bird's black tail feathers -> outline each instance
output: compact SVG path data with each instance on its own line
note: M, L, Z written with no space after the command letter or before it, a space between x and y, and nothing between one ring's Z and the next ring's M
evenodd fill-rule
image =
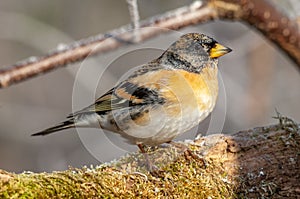
M42 136L57 132L62 130L71 128L75 127L74 120L72 119L70 120L68 120L61 123L57 125L44 130L33 134L30 136Z

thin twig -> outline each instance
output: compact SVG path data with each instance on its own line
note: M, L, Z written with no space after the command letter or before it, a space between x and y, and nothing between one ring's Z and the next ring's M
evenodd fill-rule
M132 24L134 33L134 39L133 37L135 43L139 42L140 38L139 37L138 31L139 31L140 26L139 22L140 18L138 9L137 0L127 0L128 8L129 11Z

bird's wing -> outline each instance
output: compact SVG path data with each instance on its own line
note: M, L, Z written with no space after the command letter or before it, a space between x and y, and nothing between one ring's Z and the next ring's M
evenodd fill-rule
M156 90L144 87L128 81L124 81L116 87L110 90L102 96L95 101L95 103L87 107L68 116L68 118L75 117L73 116L84 114L92 113L105 114L105 113L113 110L129 108L130 107L155 104L163 103L164 99L160 96Z
M98 112L100 113L104 113L108 111L110 111L117 108L118 107L122 107L121 99L115 95L113 91L115 89L112 89L110 90L96 100L95 103L83 109L73 113L68 116L68 118L70 118L77 115L92 113Z

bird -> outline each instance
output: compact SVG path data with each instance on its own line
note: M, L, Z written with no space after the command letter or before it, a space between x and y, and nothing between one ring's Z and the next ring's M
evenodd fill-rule
M145 153L144 146L156 146L165 143L169 143L176 137L186 132L197 125L209 115L213 110L217 101L218 91L218 58L232 51L231 49L219 43L213 38L201 33L188 33L181 36L178 40L173 43L157 58L145 64L138 67L124 80L119 83L96 100L94 104L80 110L69 115L65 121L37 133L32 134L32 136L39 136L51 134L66 129L80 127L100 128L112 132L117 133L126 138L129 143L137 145L143 153Z

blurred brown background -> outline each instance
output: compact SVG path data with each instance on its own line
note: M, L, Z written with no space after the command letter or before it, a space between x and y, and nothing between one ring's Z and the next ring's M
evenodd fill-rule
M275 115L275 107L282 113L300 122L299 92L300 80L299 72L294 65L271 44L265 41L263 37L240 23L224 22L214 22L208 24L190 27L167 35L163 35L151 41L128 48L124 47L115 52L95 57L76 64L10 87L0 90L0 168L10 171L20 172L25 170L38 171L64 170L70 165L74 167L80 167L84 165L98 164L102 161L108 161L118 157L128 150L136 150L136 148L125 145L122 140L115 138L113 134L106 133L104 137L98 138L101 132L89 129L81 129L79 135L73 130L69 130L47 137L31 137L30 134L48 127L62 120L71 112L90 104L93 100L115 84L126 71L133 67L146 62L157 56L171 43L177 39L180 34L190 32L199 32L207 34L213 37L221 43L233 49L232 53L221 58L220 65L221 76L224 82L215 114L200 125L199 131L205 134L208 129L210 133L217 133L221 131L227 133L277 122L271 117ZM126 1L92 0L81 1L69 0L60 1L32 0L23 1L11 0L2 0L0 4L0 66L9 65L28 57L42 55L52 49L63 47L65 43L108 31L130 22ZM191 3L193 1L155 0L138 0L140 14L142 19ZM291 17L297 17L300 5L297 1L273 1ZM107 146L108 141L112 145L120 145L121 150L117 152L111 146ZM195 135L196 128L192 133L179 139L188 138L192 139ZM87 143L93 145L92 149L87 148Z

